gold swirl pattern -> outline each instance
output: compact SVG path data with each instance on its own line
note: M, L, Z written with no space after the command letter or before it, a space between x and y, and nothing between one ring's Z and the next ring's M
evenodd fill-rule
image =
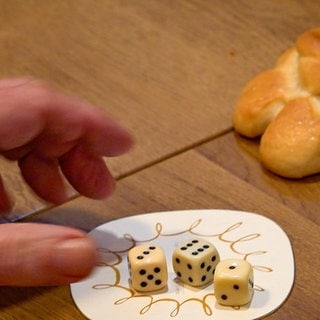
M183 306L189 303L196 303L200 305L205 315L210 316L213 314L214 299L207 301L214 296L214 292L206 294L200 298L194 297L181 301L171 298L155 298L162 294L154 295L136 292L128 286L124 286L120 284L121 277L120 272L118 267L123 261L122 255L126 253L132 248L138 244L149 243L161 237L172 237L187 234L193 235L198 237L211 238L216 238L220 241L228 245L231 251L242 259L247 260L252 256L263 255L268 252L264 250L259 250L250 252L240 251L241 244L258 239L262 235L259 233L253 233L232 239L232 232L239 229L243 226L243 222L239 222L232 225L227 228L220 233L210 234L197 233L196 229L203 223L202 219L198 219L191 223L189 228L173 233L164 233L163 226L160 222L155 223L154 236L147 239L136 239L131 234L127 233L123 235L124 239L128 241L128 247L118 251L112 251L107 248L99 248L98 250L101 255L107 255L111 258L112 263L103 261L98 264L99 267L109 267L114 273L114 283L96 284L91 287L95 290L103 290L113 288L117 288L123 291L126 295L120 299L114 301L114 305L120 305L131 299L144 299L148 302L143 306L139 312L141 315L145 314L151 309L153 305L160 303L173 304L173 308L169 317L176 317ZM273 269L267 266L253 265L253 269L257 272L273 272ZM255 283L254 291L263 291L265 289ZM232 307L237 311L241 307ZM198 289L200 292L203 288Z

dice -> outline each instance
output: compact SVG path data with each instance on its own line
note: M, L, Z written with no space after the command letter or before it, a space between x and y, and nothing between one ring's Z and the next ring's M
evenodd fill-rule
M222 305L231 306L239 306L247 304L250 302L253 296L253 288L254 282L253 273L253 269L250 263L244 260L238 259L227 259L222 261L217 265L214 277L214 291L217 302Z
M167 267L166 258L162 248L156 245L140 245L132 248L128 253L128 265L130 278L130 282L133 289L137 291L146 292L153 291L157 291L163 288L167 285L168 274Z
M172 257L172 262L173 268L178 278L185 283L195 287L202 286L207 284L212 281L216 266L220 259L219 253L212 243L201 239L191 239L177 246L174 251Z

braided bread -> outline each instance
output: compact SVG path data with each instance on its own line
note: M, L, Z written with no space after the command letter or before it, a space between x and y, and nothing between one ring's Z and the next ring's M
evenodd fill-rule
M259 74L248 83L243 90L236 104L233 115L233 125L235 130L242 135L251 138L261 136L260 147L261 160L265 167L278 175L289 178L300 178L320 172L320 27L308 31L299 36L294 46L285 51L274 67Z

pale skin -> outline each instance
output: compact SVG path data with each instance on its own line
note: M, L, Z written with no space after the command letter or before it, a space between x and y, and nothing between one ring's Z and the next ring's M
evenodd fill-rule
M35 79L23 78L0 80L0 155L18 163L22 176L36 194L50 203L60 204L67 200L68 194L64 178L68 181L77 192L89 198L100 199L108 197L114 189L115 182L102 157L118 156L128 151L132 146L133 140L130 134L100 109L75 97L63 93L43 82ZM72 228L52 225L27 223L12 223L8 224L0 224L0 285L17 286L59 285L77 281L88 275L97 262L96 248L94 243L86 233ZM10 192L3 183L0 175L0 214L6 214L11 208Z

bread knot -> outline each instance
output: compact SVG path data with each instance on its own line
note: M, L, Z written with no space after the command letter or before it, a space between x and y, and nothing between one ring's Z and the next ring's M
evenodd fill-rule
M235 130L242 135L249 138L260 137L260 154L263 165L271 171L281 176L289 178L300 178L320 172L320 44L320 28L315 28L304 33L297 38L294 46L286 50L280 57L273 68L262 72L248 82L241 93L234 110L233 117L233 125Z

